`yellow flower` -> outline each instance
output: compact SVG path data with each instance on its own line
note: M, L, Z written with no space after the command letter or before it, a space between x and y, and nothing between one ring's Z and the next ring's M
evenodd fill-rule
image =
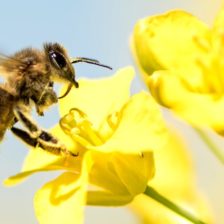
M35 195L34 204L37 217L41 224L74 223L83 223L83 205L121 205L129 203L135 196L145 191L146 186L148 182L154 175L154 169L153 150L159 149L163 145L166 138L166 129L157 105L148 93L142 92L131 97L129 96L130 86L134 73L133 68L126 68L118 71L113 77L96 80L80 80L78 89L72 90L68 96L60 102L60 111L62 118L59 125L53 129L54 135L64 142L69 150L75 153L79 153L77 157L58 157L45 152L40 149L36 149L32 150L26 159L22 172L6 180L5 184L12 185L21 181L30 174L41 171L60 170L64 171L59 177L43 186Z
M162 15L149 17L141 20L135 25L132 41L133 50L137 61L143 74L145 80L153 95L161 105L169 108L195 126L204 126L212 128L221 134L224 132L224 87L224 26L224 10L221 11L217 17L211 29L192 15L186 12L177 10L178 11L172 11Z
M188 211L196 217L208 223L212 223L212 217L205 201L196 188L194 172L191 159L186 148L181 140L180 136L173 132L170 132L169 140L164 147L166 150L161 149L154 152L154 156L156 163L156 172L154 177L149 184L151 186L164 196ZM134 199L130 206L139 216L142 220L144 224L186 224L190 222L170 210L144 194L140 194Z

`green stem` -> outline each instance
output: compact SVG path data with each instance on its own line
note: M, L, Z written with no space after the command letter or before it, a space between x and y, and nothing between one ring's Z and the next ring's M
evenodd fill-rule
M224 164L224 152L222 152L222 150L217 147L217 146L209 137L202 129L194 127L194 129L200 137L208 147L211 151L221 162L222 163Z
M148 186L147 187L144 193L146 195L158 202L160 203L174 212L185 218L195 224L205 224L205 222L201 221L185 210L166 198L160 194L155 190L152 187Z

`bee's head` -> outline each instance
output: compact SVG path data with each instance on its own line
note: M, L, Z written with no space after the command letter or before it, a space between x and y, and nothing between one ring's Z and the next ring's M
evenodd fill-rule
M45 45L44 43L44 48L46 56L52 68L52 79L58 81L59 81L71 84L78 88L78 83L75 79L75 72L73 67L65 50L62 46L57 43L46 43Z
M72 63L84 62L87 63L96 65L110 69L113 69L107 65L101 64L98 60L87 58L82 57L78 57L71 59L70 60L65 50L60 44L56 43L46 43L44 46L45 53L48 60L52 68L52 79L56 81L61 81L69 83L68 87L65 93L60 97L58 98L60 99L66 96L74 85L77 89L79 87L78 83L75 79L75 71L72 65Z

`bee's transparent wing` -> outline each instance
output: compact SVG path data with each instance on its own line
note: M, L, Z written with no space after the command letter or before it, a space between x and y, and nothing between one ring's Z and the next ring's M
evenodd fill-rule
M24 64L22 61L15 58L11 56L3 55L5 54L0 53L0 65L4 64L5 62L12 63L20 64Z
M10 71L11 72L20 66L23 66L24 65L24 61L23 63L22 61L10 56L5 55L0 53L0 75L4 77L9 75Z

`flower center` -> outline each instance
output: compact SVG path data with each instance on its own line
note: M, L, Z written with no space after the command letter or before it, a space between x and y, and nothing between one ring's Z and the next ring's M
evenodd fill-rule
M87 115L82 111L77 108L74 108L69 111L70 112L60 119L60 125L63 131L68 135L72 137L73 140L85 147L89 146L87 145L92 145L97 146L103 144L108 138L108 134L107 137L101 135L99 131L94 129L93 125L88 119ZM116 128L117 128L119 120L119 113L116 112L116 113L109 115L106 120L107 124L110 127L111 131L110 137Z

